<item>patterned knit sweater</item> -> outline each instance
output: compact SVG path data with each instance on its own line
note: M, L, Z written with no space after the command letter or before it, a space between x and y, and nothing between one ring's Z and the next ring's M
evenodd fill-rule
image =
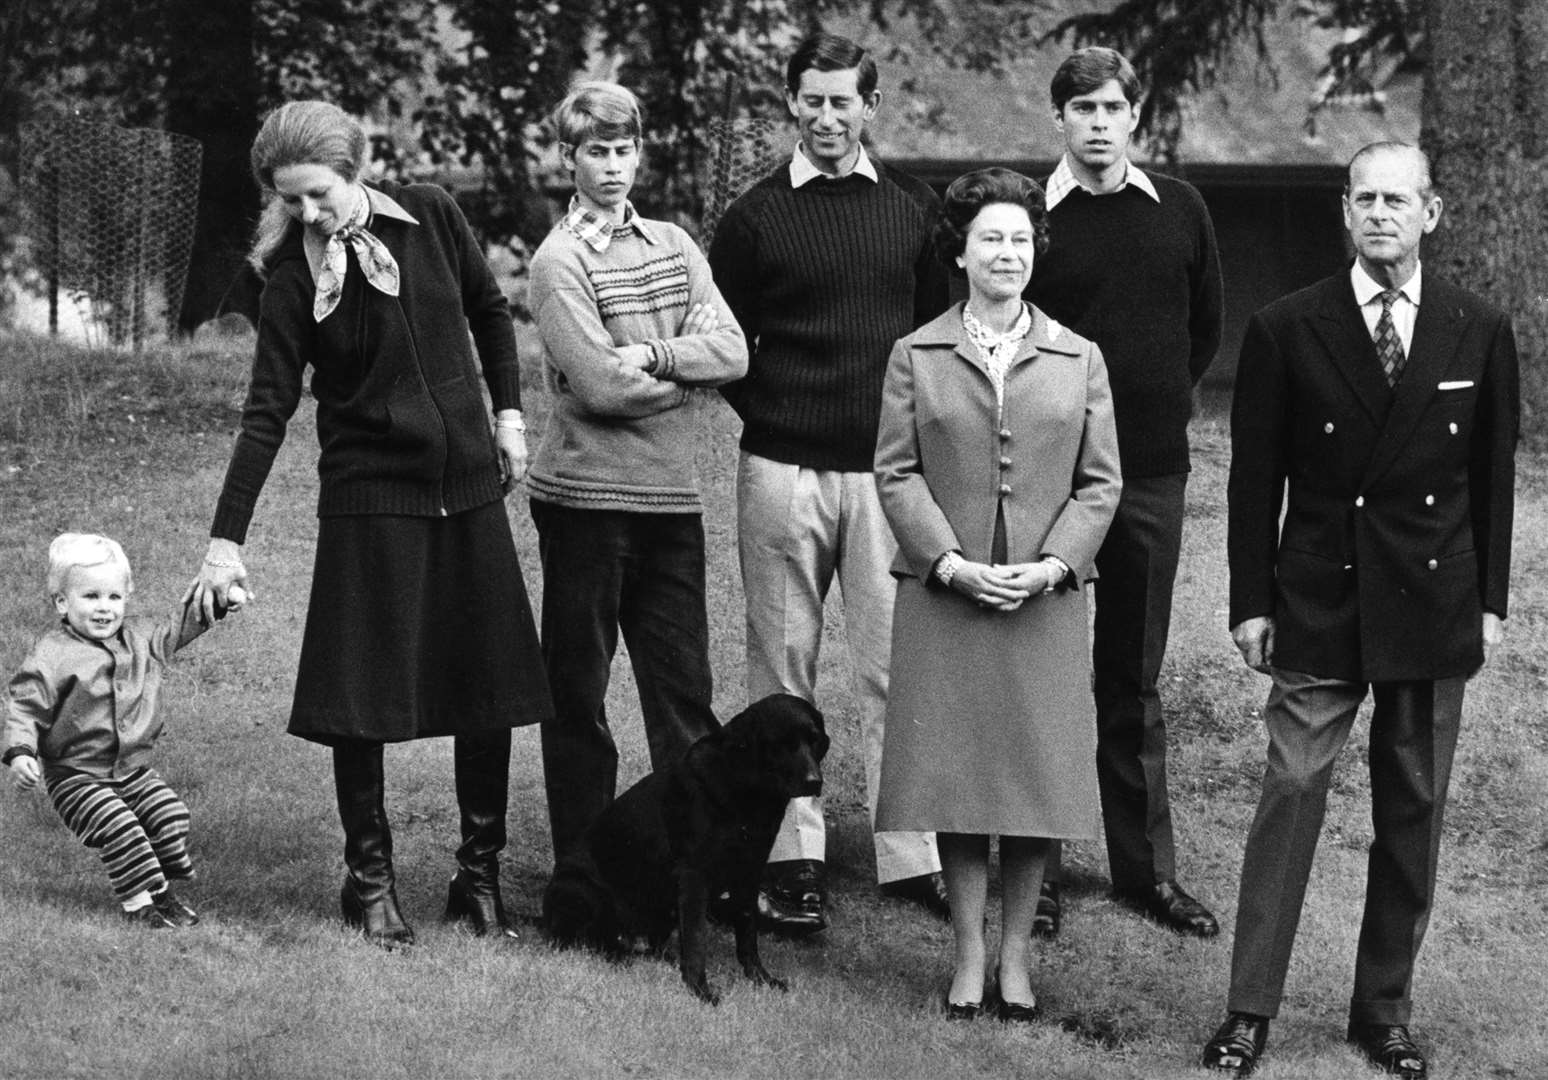
M853 173L838 180L816 179L794 189L785 165L752 187L728 208L717 229L709 256L715 278L747 336L752 353L747 377L721 391L743 420L742 449L757 456L818 469L869 472L872 468L886 364L894 343L947 308L948 279L930 244L939 200L927 185L874 160L878 182Z
M684 231L673 224L634 217L600 254L560 223L536 251L530 269L530 302L543 350L545 384L550 392L551 412L526 480L531 498L574 508L642 512L701 512L694 453L700 437L687 404L690 386L713 387L744 374L748 354L741 330L714 283L703 255ZM655 341L665 362L654 377L620 360L620 348ZM710 334L680 334L687 311L701 302L719 310L718 327Z

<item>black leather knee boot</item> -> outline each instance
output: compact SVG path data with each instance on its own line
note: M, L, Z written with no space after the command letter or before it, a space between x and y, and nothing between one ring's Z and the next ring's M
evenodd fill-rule
M499 889L499 853L506 844L506 819L509 763L511 739L509 729L494 733L454 738L455 787L460 811L462 843L456 854L459 869L450 884L445 919L463 921L478 935L518 936L507 920Z
M341 911L346 924L360 929L367 940L386 949L414 943L413 931L402 919L395 893L391 835L384 804L383 744L354 740L334 747L334 771L340 818L345 834L345 858L347 873L341 891Z

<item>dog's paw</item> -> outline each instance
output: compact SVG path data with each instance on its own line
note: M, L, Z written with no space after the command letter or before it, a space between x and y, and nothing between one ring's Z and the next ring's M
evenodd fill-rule
M789 992L789 982L773 975L760 964L746 969L745 974L754 984L778 990L782 992Z
M685 985L689 988L692 993L702 1001L712 1006L719 1006L721 999L720 994L710 983L707 979L701 975L697 978L684 978Z

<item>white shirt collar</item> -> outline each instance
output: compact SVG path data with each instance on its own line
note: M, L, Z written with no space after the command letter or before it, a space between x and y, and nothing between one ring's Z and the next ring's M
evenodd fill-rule
M1362 308L1371 303L1385 288L1371 277L1356 257L1353 263L1350 276L1357 303ZM1420 302L1422 270L1422 265L1416 265L1415 271L1409 280L1397 288L1399 293L1417 307Z
M789 166L790 183L793 188L798 188L815 179L834 180L835 178L817 168L802 151L798 142ZM858 156L851 173L865 177L874 183L880 180L863 144L859 148Z
M1050 211L1077 187L1090 192L1090 188L1080 182L1071 168L1066 153L1060 160L1046 186L1046 207ZM1120 191L1131 183L1159 204L1161 200L1152 180L1140 169L1131 162L1127 161L1123 182L1109 194Z

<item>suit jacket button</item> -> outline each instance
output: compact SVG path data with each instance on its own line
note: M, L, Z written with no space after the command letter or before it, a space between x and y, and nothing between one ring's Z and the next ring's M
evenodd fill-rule
M999 488L999 494L1002 496L1009 496L1012 492L1012 488L1008 485L1001 485Z
M1431 559L1427 561L1427 568L1432 571L1437 569L1438 563L1436 559Z
M1364 505L1364 499L1362 494L1355 499L1354 504L1356 508L1362 508Z
M1435 502L1435 498L1432 493L1425 496L1425 504L1428 506L1433 506Z
M1330 421L1325 424L1323 429L1325 433L1331 434L1335 431L1335 426L1333 422Z

